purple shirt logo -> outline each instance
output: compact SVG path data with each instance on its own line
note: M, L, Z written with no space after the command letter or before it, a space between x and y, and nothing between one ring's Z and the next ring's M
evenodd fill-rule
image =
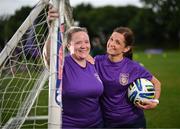
M120 73L119 77L119 81L122 86L124 86L128 84L129 76L129 74L125 73Z

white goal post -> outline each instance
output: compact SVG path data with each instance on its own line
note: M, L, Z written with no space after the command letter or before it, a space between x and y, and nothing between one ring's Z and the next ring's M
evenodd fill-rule
M60 128L61 108L59 105L53 105L54 98L51 96L56 93L56 88L51 86L56 81L57 77L53 76L57 73L56 69L50 72L46 69L44 64L42 55L43 47L49 35L49 27L47 21L47 12L48 8L49 0L40 0L38 4L34 7L30 14L5 46L0 55L0 128L5 129L34 128L32 129L41 128L48 128L53 129ZM61 7L63 3L63 9L64 15L65 19L64 20L67 29L72 23L72 11L69 5L69 0L57 0L61 2ZM54 59L58 59L58 55L56 52ZM48 84L48 80L49 76L50 78L50 88ZM53 114L58 114L56 118ZM58 61L54 61L55 63ZM57 108L57 110L53 108Z
M49 75L48 71L45 69L42 61L41 50L43 46L43 42L45 42L48 31L48 27L44 28L47 23L46 18L47 14L46 7L48 4L48 0L41 0L35 7L23 23L16 32L3 49L0 54L0 128L7 129L21 128L22 126L27 127L35 127L35 121L33 121L32 126L26 126L24 123L29 115L31 118L30 111L33 115L31 116L38 118L36 111L32 111L33 107L36 110L38 105L41 110L41 105L37 104L38 99L40 92L44 90L47 92L47 85L44 87ZM46 110L47 106L42 107ZM47 116L47 113L44 113L44 116Z

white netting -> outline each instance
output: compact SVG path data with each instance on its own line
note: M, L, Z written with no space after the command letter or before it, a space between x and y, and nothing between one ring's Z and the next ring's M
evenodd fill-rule
M45 1L41 1L33 10L17 32L13 37L7 44L3 51L1 52L0 59L0 120L0 128L20 128L21 125L23 126L21 128L47 128L48 103L48 83L46 82L48 78L48 73L44 66L42 55L42 50L46 39L48 35L47 16L47 5Z
M6 129L27 128L35 129L36 128L47 128L49 123L48 122L48 99L49 91L48 82L47 82L49 74L46 69L43 62L42 52L44 44L48 36L49 29L47 24L47 20L48 0L40 0L36 7L32 10L30 14L14 35L9 41L1 52L0 55L0 128ZM65 20L65 28L70 27L73 23L72 15L72 11L68 0L65 0L65 6L64 10Z

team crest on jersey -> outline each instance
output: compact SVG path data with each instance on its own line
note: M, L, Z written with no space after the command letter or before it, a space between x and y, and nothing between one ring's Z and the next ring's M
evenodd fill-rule
M120 84L124 86L128 84L129 76L129 74L125 73L120 73L119 80Z

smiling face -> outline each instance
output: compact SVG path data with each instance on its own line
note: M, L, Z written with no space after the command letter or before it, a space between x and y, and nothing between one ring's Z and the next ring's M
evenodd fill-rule
M78 60L82 60L86 58L89 54L90 50L90 44L89 37L87 33L83 31L78 31L80 32L74 32L71 37L71 41L68 44L68 48L72 56Z
M125 39L123 34L117 32L113 32L107 43L107 53L112 56L116 56L123 57L123 53L127 52L129 49L128 45L127 48L125 44Z

